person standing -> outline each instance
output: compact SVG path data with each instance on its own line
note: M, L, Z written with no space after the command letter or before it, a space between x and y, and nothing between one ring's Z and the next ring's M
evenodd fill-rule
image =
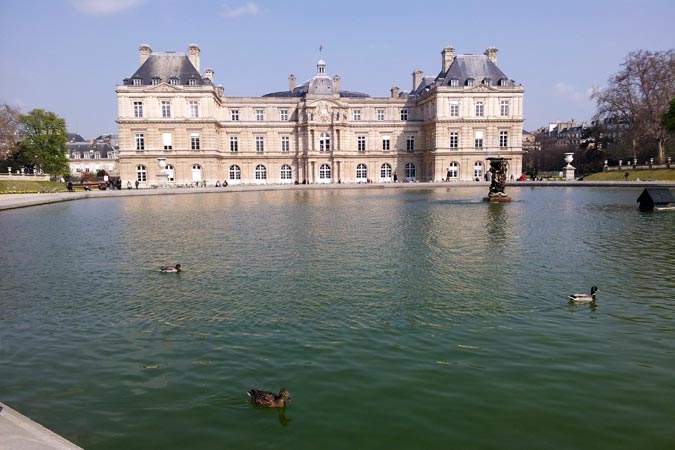
M136 190L137 189L139 188L139 184L140 184L138 180L136 180L135 183Z
M626 171L624 174L625 181L628 181L629 176L629 172Z

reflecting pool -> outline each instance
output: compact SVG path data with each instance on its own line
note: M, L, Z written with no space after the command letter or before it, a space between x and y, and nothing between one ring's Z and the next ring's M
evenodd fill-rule
M0 212L0 400L86 449L347 449L672 449L675 434L675 212L639 213L635 202L641 189L561 187L508 188L513 204L482 203L486 187L274 191L94 199ZM249 404L245 392L251 388L275 390L287 387L295 401L284 411L262 409ZM589 291L593 284L600 288L596 306L568 305L568 294ZM182 263L180 274L159 274L159 265Z

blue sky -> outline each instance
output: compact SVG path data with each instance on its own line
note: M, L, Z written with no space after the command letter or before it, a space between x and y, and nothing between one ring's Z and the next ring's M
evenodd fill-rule
M329 75L341 75L343 89L365 92L376 97L388 96L392 85L409 91L413 70L419 68L427 75L436 75L440 69L442 48L452 44L458 53L482 53L488 46L498 47L498 66L511 78L525 86L525 128L531 131L549 122L590 119L596 108L588 95L591 88L605 86L609 76L618 70L628 52L640 49L656 51L675 47L675 3L671 0L644 0L640 2L617 0L549 2L512 0L452 1L363 1L343 0L339 2L250 0L203 0L0 0L0 101L19 107L23 113L35 108L47 109L66 119L68 129L89 138L105 132L116 132L116 108L115 87L138 68L138 45L148 43L153 50L186 52L190 42L200 46L202 71L207 67L215 70L215 80L231 96L255 96L286 89L291 72L302 82L314 75L321 44Z

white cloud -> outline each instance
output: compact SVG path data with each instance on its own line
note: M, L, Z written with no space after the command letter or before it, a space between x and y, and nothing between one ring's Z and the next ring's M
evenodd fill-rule
M71 0L72 4L77 11L83 14L90 15L103 15L114 14L140 6L144 0Z
M227 19L228 18L235 18L248 15L257 15L263 12L256 4L251 2L248 2L243 5L237 6L231 6L227 4L223 5L222 12L222 16Z
M554 85L555 92L558 96L566 98L577 102L589 100L590 96L592 93L592 89L588 89L585 94L581 92L574 86L568 83L564 82L559 82Z

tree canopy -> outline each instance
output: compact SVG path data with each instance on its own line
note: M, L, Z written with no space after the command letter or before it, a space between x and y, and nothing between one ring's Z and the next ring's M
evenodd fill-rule
M18 109L6 104L0 104L0 160L6 160L14 154L16 148L17 138L17 129L19 113Z
M24 115L19 115L18 126L20 140L15 158L18 162L32 171L42 171L49 174L56 175L68 172L68 163L65 144L67 140L67 136L65 120L50 112L39 109L35 109Z
M656 149L656 155L661 163L665 160L665 144L671 137L662 122L662 117L668 110L669 104L675 95L675 50L653 52L641 50L629 53L626 57L621 70L610 77L606 89L596 90L593 95L597 103L597 112L594 118L602 123L612 124L632 141L633 153L637 145L653 145Z
M671 101L669 110L663 115L661 123L669 132L675 133L675 97Z

